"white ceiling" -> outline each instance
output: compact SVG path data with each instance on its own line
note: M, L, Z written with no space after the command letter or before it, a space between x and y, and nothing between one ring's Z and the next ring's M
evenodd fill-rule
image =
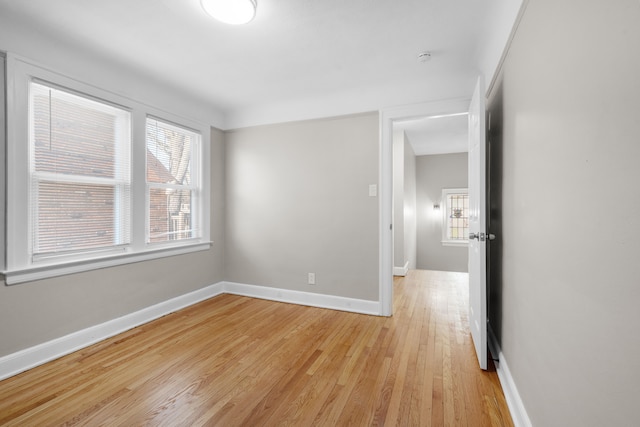
M407 138L413 149L416 156L464 152L468 151L468 115L465 114L441 117L425 117L425 118L394 122L394 131L399 130L404 131Z
M256 19L246 26L231 26L217 22L204 13L198 0L0 0L0 16L34 29L45 37L52 37L98 53L108 59L124 64L221 111L227 118L228 127L276 121L288 111L292 120L305 117L294 112L304 110L307 116L335 115L427 101L470 96L479 66L479 43L487 38L486 3L476 0L259 0ZM419 63L416 55L425 50L432 52L431 62Z

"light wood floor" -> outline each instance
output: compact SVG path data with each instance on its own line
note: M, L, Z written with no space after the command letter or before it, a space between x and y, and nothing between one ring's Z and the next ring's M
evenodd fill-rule
M0 425L17 426L78 425L133 426L146 425L179 426L217 425L224 426L360 426L371 425L402 426L513 426L495 371L483 372L478 368L469 332L467 313L467 274L412 270L406 278L394 280L395 314L390 319L227 295L222 295L160 319L14 377L0 382Z

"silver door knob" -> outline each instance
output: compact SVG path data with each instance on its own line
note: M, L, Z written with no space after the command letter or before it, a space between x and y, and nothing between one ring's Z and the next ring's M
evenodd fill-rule
M470 233L469 236L469 240L477 239L478 241L483 242L485 241L485 233L479 232L481 233Z

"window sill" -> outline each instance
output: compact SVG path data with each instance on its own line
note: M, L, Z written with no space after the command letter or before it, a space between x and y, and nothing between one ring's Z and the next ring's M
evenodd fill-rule
M29 267L24 269L3 271L2 274L4 276L6 285L11 285L44 279L81 272L156 259L166 257L185 254L209 249L212 242L199 242L178 247L162 248L157 248L141 252L96 258L81 261L69 262L62 264L46 265Z
M443 246L462 247L468 247L468 241L441 241L441 242Z

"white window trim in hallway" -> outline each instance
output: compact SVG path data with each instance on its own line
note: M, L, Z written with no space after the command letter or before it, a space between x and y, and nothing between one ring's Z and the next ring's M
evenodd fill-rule
M454 189L442 189L441 209L442 213L442 244L445 246L468 246L468 214L469 210L468 199L468 188L456 188ZM459 198L458 196L464 197L466 201L465 207L457 208L451 205ZM456 236L451 230L458 230L464 234ZM455 226L456 222L460 223L466 220L466 226L459 224Z

